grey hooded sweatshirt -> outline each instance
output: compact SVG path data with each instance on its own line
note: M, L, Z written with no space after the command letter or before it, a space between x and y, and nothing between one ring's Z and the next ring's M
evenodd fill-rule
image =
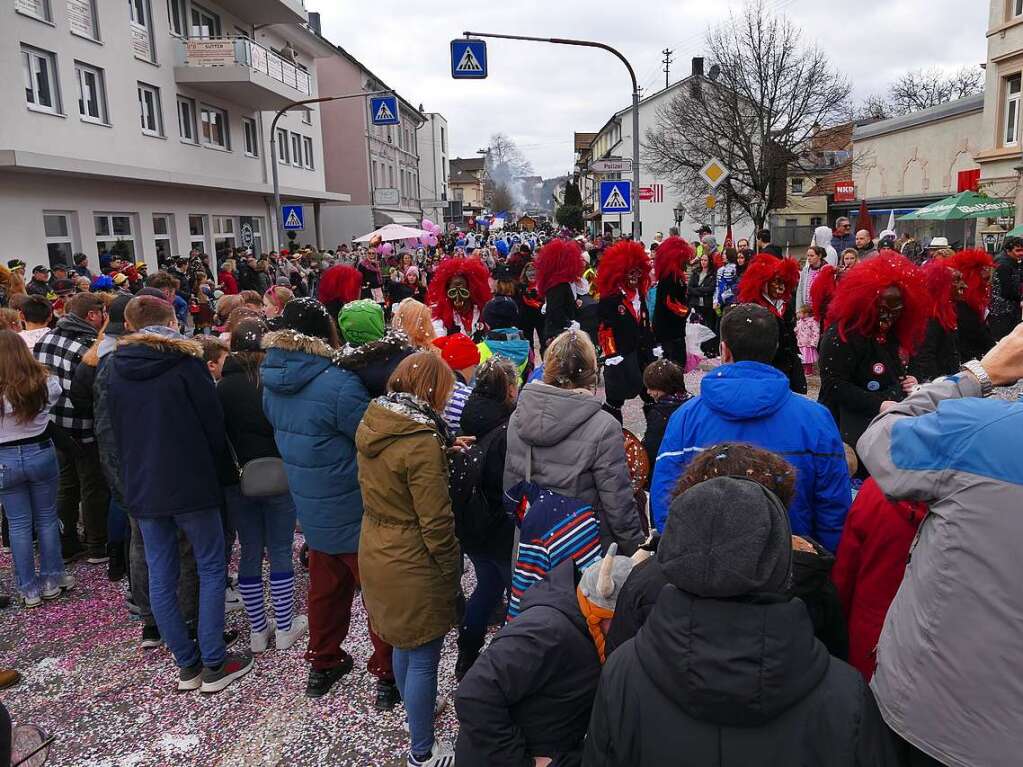
M529 480L552 491L592 504L600 522L602 550L612 542L617 542L621 553L631 555L644 539L627 467L622 427L614 417L602 409L600 401L590 394L575 390L566 390L540 382L531 382L523 388L508 427L504 477L505 492L521 481Z

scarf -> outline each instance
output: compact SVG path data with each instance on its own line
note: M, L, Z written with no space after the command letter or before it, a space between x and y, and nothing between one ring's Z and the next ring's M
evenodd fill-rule
M589 632L597 650L601 665L605 663L606 658L605 651L605 637L600 626L601 621L613 618L614 612L590 602L577 587L577 597L579 606L583 616L586 621Z
M446 424L443 420L432 408L429 404L412 394L404 392L391 392L378 399L383 406L398 412L405 411L405 415L417 421L434 426L446 447L451 447L454 443Z

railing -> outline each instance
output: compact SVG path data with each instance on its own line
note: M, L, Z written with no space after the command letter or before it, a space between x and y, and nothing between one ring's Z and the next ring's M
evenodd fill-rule
M309 75L294 64L261 45L247 38L212 37L210 38L189 38L185 43L185 64L189 66L207 67L244 65L294 89L303 96L311 96L311 83Z

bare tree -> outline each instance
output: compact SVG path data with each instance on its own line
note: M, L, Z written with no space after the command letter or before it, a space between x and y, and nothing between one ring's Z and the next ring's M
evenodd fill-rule
M490 197L490 206L493 212L510 211L515 207L515 201L511 193L505 184L497 184L493 186Z
M864 116L880 119L885 119L904 115L954 100L983 92L983 73L978 67L965 67L948 74L934 67L924 70L915 70L904 73L889 86L887 93L873 94L865 100L862 110Z
M485 198L492 209L497 210L512 207L510 206L498 207L493 198L502 186L513 203L526 204L521 180L523 176L531 175L534 170L514 141L504 133L498 132L491 136L486 155Z
M717 191L730 197L732 204L761 227L770 210L785 206L785 173L809 150L811 139L820 127L844 121L848 117L850 85L832 66L825 54L813 45L804 45L799 30L788 21L767 12L762 0L752 0L739 17L733 15L727 23L708 32L706 42L709 57L721 70L717 79L695 78L680 88L670 102L658 110L655 128L646 130L643 161L653 171L669 179L689 204L699 206L708 189L698 172L710 157L718 157L732 173Z

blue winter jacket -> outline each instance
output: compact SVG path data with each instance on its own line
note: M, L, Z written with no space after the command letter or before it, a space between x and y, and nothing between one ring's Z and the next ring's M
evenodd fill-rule
M338 367L334 362L335 350L319 339L287 330L266 334L263 342L267 353L261 368L264 412L274 428L276 443L284 463L292 496L306 541L311 549L328 554L357 553L363 509L354 444L355 433L369 402L369 395L356 374Z
M776 452L796 468L796 493L789 510L793 534L810 536L832 552L836 551L851 500L850 483L841 437L829 411L822 406L790 391L787 377L771 366L754 362L739 362L722 366L702 379L700 395L683 404L670 418L655 464L651 489L652 522L663 532L674 487L696 453L721 442L744 442Z

